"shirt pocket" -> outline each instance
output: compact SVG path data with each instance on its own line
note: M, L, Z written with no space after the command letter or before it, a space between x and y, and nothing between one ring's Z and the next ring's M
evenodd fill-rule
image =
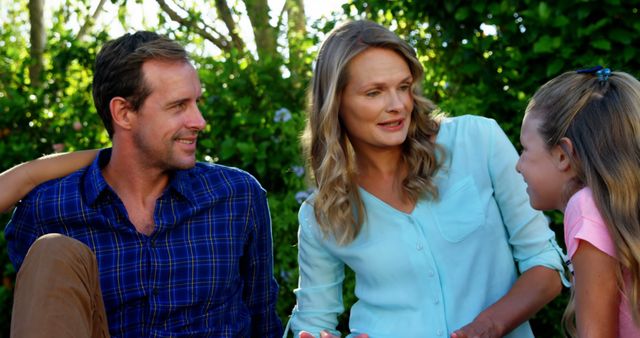
M441 197L440 201L436 204L435 213L435 217L438 229L445 240L456 243L462 241L480 227L485 221L485 214L483 210L479 192L472 178L468 176L463 178L450 187Z

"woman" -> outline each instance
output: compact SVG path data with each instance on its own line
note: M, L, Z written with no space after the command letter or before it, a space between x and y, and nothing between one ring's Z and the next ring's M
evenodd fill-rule
M299 214L299 287L294 291L298 299L289 324L296 337L318 336L325 329L336 335L337 316L342 312L342 285L345 263L355 272L357 300L350 312L350 336L366 334L372 337L534 337L526 320L560 292L562 264L560 251L543 215L530 207L522 178L514 170L517 154L504 133L494 120L470 116L447 118L436 113L435 106L421 95L422 67L411 47L386 28L368 21L353 21L336 28L329 35L319 52L310 95L311 105L303 141L310 169L318 190L301 207Z

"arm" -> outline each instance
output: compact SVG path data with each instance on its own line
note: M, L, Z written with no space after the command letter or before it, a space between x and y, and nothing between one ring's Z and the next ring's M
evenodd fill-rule
M17 165L1 173L0 174L0 189L3 193L0 196L0 212L5 212L10 210L15 203L21 199L39 184L52 179L64 176L72 172L90 164L95 158L98 150L87 150L69 153L48 155L34 160Z
M503 224L507 232L507 239L511 247L514 260L518 265L521 274L510 290L505 295L483 311L469 324L452 334L452 338L475 337L501 337L522 324L559 293L561 289L560 274L563 270L562 259L556 248L554 234L549 228L546 219L542 213L532 209L529 202L524 181L516 171L517 152L497 123L493 120L486 128L484 137L489 139L487 164L495 199L502 217Z
M321 331L325 330L329 333L339 337L340 333L335 330L338 323L338 315L344 311L344 306L342 296L342 283L344 279L344 263L325 249L322 242L323 240L316 222L312 205L305 201L301 206L299 214L298 247L299 281L298 288L294 290L297 302L293 310L289 323L295 338L305 331L315 337L326 337L321 335Z
M276 303L278 291L278 286L273 274L273 257L271 221L265 191L256 183L252 190L252 200L249 217L252 227L247 244L246 257L241 268L245 285L243 297L251 315L252 335L258 337L282 337L282 324L276 312Z
M575 271L575 307L578 336L582 338L597 337L617 337L617 333L620 295L616 277L616 269L617 261L612 257L598 249L587 241L581 241L572 259Z
M450 337L454 338L479 337L502 337L520 325L532 316L540 309L559 294L562 286L557 271L545 267L537 266L526 271L521 275L508 293L503 297L478 315L473 322L454 332Z

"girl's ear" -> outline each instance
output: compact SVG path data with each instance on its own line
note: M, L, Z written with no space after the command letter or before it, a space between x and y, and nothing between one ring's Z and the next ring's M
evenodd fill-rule
M131 106L127 100L121 97L113 97L110 102L110 109L114 126L114 128L118 127L122 129L131 129L131 116L134 112L131 110Z
M557 168L562 171L566 171L571 170L571 157L575 155L572 141L568 137L564 137L560 139L559 144L552 148L552 156Z

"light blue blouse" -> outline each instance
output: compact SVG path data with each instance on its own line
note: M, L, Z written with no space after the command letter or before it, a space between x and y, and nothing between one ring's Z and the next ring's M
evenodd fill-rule
M321 329L334 329L337 324L337 316L344 311L342 292L345 263L355 272L357 301L350 311L350 329L352 334L368 333L371 338L395 337L445 337L473 320L477 314L506 294L520 273L539 264L562 272L561 254L544 215L530 208L523 180L515 169L518 154L495 120L474 116L447 118L442 124L436 141L446 149L444 166L435 178L440 194L439 201L421 199L410 214L398 211L360 188L366 211L366 218L361 232L353 242L339 247L331 237L324 240L314 216L311 198L301 206L299 213L299 287L295 291L297 302L289 324L296 338L300 330L310 331L318 337ZM506 337L533 337L529 324L525 322Z

